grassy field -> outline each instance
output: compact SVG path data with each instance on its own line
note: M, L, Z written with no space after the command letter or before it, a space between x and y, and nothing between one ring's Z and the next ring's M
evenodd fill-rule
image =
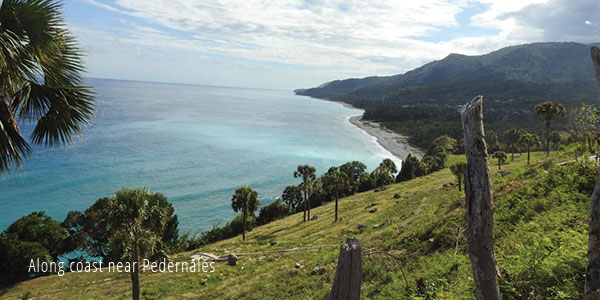
M215 273L142 273L141 278L142 298L147 299L325 299L332 283L340 245L348 236L360 238L363 254L363 299L474 299L470 265L465 249L464 228L464 194L448 184L456 180L447 168L428 176L389 186L385 191L360 193L340 200L340 220L334 224L334 202L311 210L319 219L302 224L302 214L296 214L255 229L248 233L245 243L238 237L215 243L194 251L179 254L172 258L186 261L196 252L207 252L219 255L230 253L252 253L239 259L235 267L222 262L215 264ZM496 210L497 256L503 277L500 281L505 299L574 299L583 288L582 274L585 267L585 252L587 248L587 223L590 182L594 182L592 167L557 166L553 163L573 159L567 154L552 153L549 159L541 153L532 153L533 167L526 167L526 155L519 156L501 168L512 172L504 177L499 174L495 161L491 159ZM1 291L0 299L17 299L29 292L33 299L127 299L131 297L129 274L104 273L71 273L61 277L54 275L23 282ZM285 254L274 250L315 247ZM449 156L448 165L463 160L465 156ZM314 267L325 267L322 275L310 275ZM377 212L369 213L370 208L377 208Z

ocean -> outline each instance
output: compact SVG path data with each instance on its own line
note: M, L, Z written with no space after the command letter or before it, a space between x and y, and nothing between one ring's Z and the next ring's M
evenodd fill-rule
M268 204L276 199L287 185L298 184L300 180L292 176L298 164L308 164L316 167L318 175L326 172L329 167L354 160L363 161L371 171L384 158L394 156L379 145L373 137L348 122L349 117L361 114L361 110L345 107L337 103L296 96L290 91L252 89L95 79L89 81L97 95L96 113L91 123L71 145L50 149L36 146L34 154L25 160L22 166L0 177L0 231L17 219L34 211L43 211L61 222L69 211L76 210L83 211L101 197L111 196L118 189L125 187L144 187L164 193L173 204L180 221L180 231L196 233L209 229L214 224L223 224L235 216L231 206L231 196L236 188L246 184L257 191L261 205ZM28 135L32 129L31 124L22 124L23 134Z

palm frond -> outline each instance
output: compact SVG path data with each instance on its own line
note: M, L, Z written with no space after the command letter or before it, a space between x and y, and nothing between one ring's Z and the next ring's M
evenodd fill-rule
M94 95L90 88L82 85L81 75L84 71L81 52L75 39L68 32L61 10L61 2L56 0L5 0L0 3L0 98L9 106L10 115L3 116L3 122L0 135L4 136L0 148L1 159L0 172L6 171L13 164L19 164L21 159L20 155L28 151L15 151L14 149L31 150L24 139L18 133L18 126L10 134L7 130L9 121L18 118L37 122L31 138L34 143L52 146L72 142L72 136L81 133L82 125L87 124L94 111ZM7 137L11 137L12 145Z

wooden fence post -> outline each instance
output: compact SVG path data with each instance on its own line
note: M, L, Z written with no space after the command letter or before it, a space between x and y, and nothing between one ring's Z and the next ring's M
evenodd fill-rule
M589 230L588 253L588 264L586 270L585 282L584 299L589 300L600 300L600 168L597 175L595 187L590 200L590 217ZM600 87L600 49L596 47L591 47L591 55L595 71L596 78L599 89Z
M467 248L471 260L476 296L477 300L496 300L501 298L496 277L498 273L494 250L494 210L492 201L490 168L489 168L487 148L484 137L482 96L478 96L465 105L461 113L464 135L465 151L467 159L465 182L466 206L467 210L466 214L467 224L466 234L467 238Z
M327 300L360 300L362 280L362 267L361 248L359 240L355 238L348 238L346 241L341 247L333 285Z

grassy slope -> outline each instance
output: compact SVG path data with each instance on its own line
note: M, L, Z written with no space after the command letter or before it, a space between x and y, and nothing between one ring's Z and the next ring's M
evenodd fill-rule
M332 283L340 244L349 236L359 237L364 253L375 250L386 250L398 257L403 266L399 267L394 260L382 255L364 257L363 264L364 276L363 299L400 299L429 294L438 299L447 296L451 299L473 299L469 260L465 252L465 242L461 231L464 227L464 195L455 188L443 188L444 184L455 180L448 168L429 176L390 186L383 192L370 191L339 200L341 221L333 223L333 202L311 211L320 218L305 224L301 223L302 215L298 214L257 228L247 235L248 240L243 242L237 237L206 246L198 251L217 254L259 252L300 247L325 246L320 249L287 253L260 253L240 258L236 267L231 267L222 262L217 264L215 273L190 273L142 274L140 283L144 299L324 299ZM31 292L34 298L47 299L127 299L131 297L129 275L101 273L67 274L63 277L50 276L20 283L0 293L0 299L14 299L26 292ZM547 227L542 224L537 227L519 221L513 226L497 226L497 245L499 265L516 274L525 274L523 270L513 270L522 265L537 265L539 258L532 258L532 263L523 262L517 265L511 262L529 259L530 253L520 253L525 249L533 249L540 246L535 238L569 230L570 226ZM514 171L511 175L500 177L496 167L492 166L497 214L502 219L510 218L507 198L526 183L529 168L525 168L525 154L502 168ZM587 240L580 237L588 234L580 229L572 235L579 238L575 241L566 241L563 250L573 253L577 270L583 265ZM561 224L559 208L530 217L549 218ZM573 209L579 219L587 217L586 203L579 203ZM324 275L311 275L311 270L319 265L326 268ZM580 290L579 277L564 283ZM372 202L377 203L377 212L370 214L366 208ZM197 250L177 255L177 259L186 259ZM533 162L540 162L543 158L541 153L533 153ZM391 225L373 229L373 225L382 223L388 219ZM450 156L448 165L465 157ZM293 268L296 262L304 266L299 269ZM402 194L400 199L392 198L395 193ZM358 224L365 224L366 228L358 230ZM276 245L270 246L271 239L277 241ZM555 154L555 160L567 160L566 156L558 159Z

